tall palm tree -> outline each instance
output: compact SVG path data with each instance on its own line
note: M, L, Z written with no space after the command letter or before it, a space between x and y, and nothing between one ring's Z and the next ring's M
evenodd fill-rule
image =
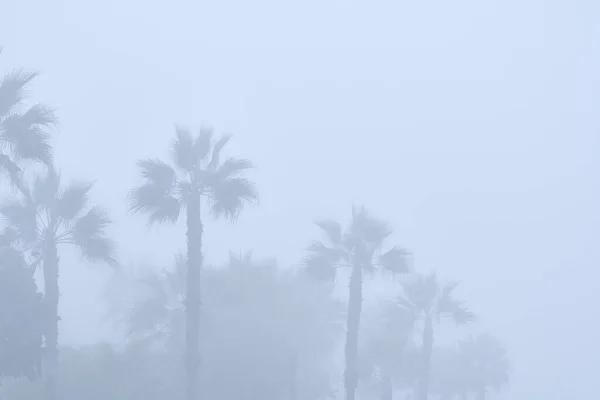
M508 385L510 376L511 368L507 353L501 342L489 334L482 334L475 337L471 337L467 340L459 342L459 352L462 363L465 367L470 385L470 390L475 393L477 400L485 400L489 389L499 391Z
M315 222L326 234L327 242L313 241L308 248L305 263L307 272L320 279L331 280L335 279L337 268L346 267L350 269L349 294L345 351L345 362L344 383L347 400L354 400L358 383L358 342L362 307L363 275L367 273L373 273L380 268L395 273L408 273L407 252L397 247L393 247L386 251L382 250L384 242L392 232L387 223L370 215L364 207L360 209L353 207L352 212L352 219L348 227L344 231L338 222L330 220L323 220Z
M52 109L40 103L35 104L28 108L24 107L22 103L26 97L28 84L38 75L34 71L22 69L17 69L4 74L0 81L0 176L9 178L14 185L18 185L22 174L20 163L26 160L50 164L52 160L52 150L47 129L56 123L56 118Z
M429 392L430 367L434 340L434 331L433 326L434 320L450 319L457 324L463 324L471 322L476 316L464 306L462 302L455 299L452 294L459 283L454 282L446 285L440 285L435 272L427 275L415 275L412 279L401 282L404 294L398 298L398 306L412 312L416 318L423 322L422 351L421 366L417 391L417 400L427 400Z
M187 399L196 400L198 396L197 375L199 364L200 273L203 259L202 248L203 225L201 217L201 199L205 198L214 217L225 217L234 221L246 204L257 201L258 195L254 184L241 174L252 167L251 161L243 159L228 158L221 161L221 152L232 136L225 136L213 141L212 130L204 129L194 136L189 130L177 126L175 138L171 146L171 157L172 166L158 159L139 160L138 165L145 182L130 193L130 209L132 213L142 212L147 214L150 224L169 222L174 223L178 220L182 208L186 208L187 242L186 312L186 349Z
M61 177L51 166L44 175L37 176L32 185L22 184L19 194L3 201L0 207L0 214L6 219L7 227L4 232L4 237L19 249L29 254L33 266L42 265L43 271L46 314L44 375L45 385L45 399L56 400L56 376L58 351L57 346L58 337L59 269L59 245L74 245L80 252L82 257L93 263L105 263L111 266L117 266L115 243L107 237L105 230L111 222L105 210L97 206L89 207L89 193L93 185L88 182L73 182L65 187L61 187Z

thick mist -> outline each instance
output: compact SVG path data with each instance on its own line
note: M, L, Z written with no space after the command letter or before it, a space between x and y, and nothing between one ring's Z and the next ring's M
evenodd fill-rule
M45 265L53 265L45 244L33 249L32 240L2 241L1 263L13 269L0 277L1 334L16 340L25 332L34 339L26 350L0 354L19 363L0 367L2 397L17 400L72 400L72 396L126 400L158 398L189 399L189 379L196 380L198 399L348 399L348 365L356 365L356 399L422 399L426 379L429 399L481 399L480 380L473 356L495 359L500 392L489 379L487 399L583 399L593 397L600 327L593 319L599 283L600 189L598 181L600 138L597 114L600 107L599 5L591 1L435 1L173 2L0 0L0 73L4 85L18 67L38 71L19 106L3 113L11 91L0 90L0 133L25 132L24 147L37 139L7 117L41 102L53 110L57 121L40 124L53 148L53 161L64 188L74 179L92 183L87 209L99 204L111 221L100 236L115 242L112 260L94 238L88 240L101 263L80 258L72 223L62 227L69 242L58 246L58 358L56 367L38 352L42 339L48 349L48 306L23 272L35 268L39 292L47 292ZM200 207L201 232L192 228L191 244L184 186L173 189L185 199L176 223L149 224L149 208L135 210L135 189L148 182L137 161L149 159L167 162L183 180L205 185ZM254 167L236 170L250 187L220 185L208 168L217 139L231 134L217 165L232 157L250 161ZM199 365L193 374L186 330L189 273L187 262L197 268ZM178 129L197 143L210 130L213 142L179 147L204 163L201 172L183 172L171 158ZM48 170L43 161L16 157L26 185L35 186L35 176ZM13 200L24 197L9 169L1 167L1 197ZM353 300L363 298L358 329L352 330ZM352 271L362 270L360 297L352 296ZM429 315L434 328L429 358L424 335ZM49 397L48 371L53 369L59 397ZM23 364L33 380L7 378ZM226 206L220 219L213 218L214 195ZM140 199L156 205L164 190ZM2 155L14 151L7 140L0 145ZM16 224L3 213L3 231ZM357 331L355 354L346 349ZM7 315L30 315L16 324ZM447 299L445 288L458 282Z

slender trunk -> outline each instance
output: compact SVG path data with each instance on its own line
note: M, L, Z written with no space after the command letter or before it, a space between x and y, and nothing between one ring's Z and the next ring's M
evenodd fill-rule
M352 268L349 286L349 297L347 321L347 328L345 350L345 372L344 377L346 396L346 400L355 400L356 391L358 383L358 341L362 303L362 265L357 263Z
M45 315L46 321L44 332L45 341L43 367L44 395L44 400L56 400L57 396L56 392L58 363L58 324L59 318L58 314L59 292L58 278L59 274L58 268L59 260L56 244L53 238L46 241L44 251L43 266L44 288Z
M203 259L202 254L202 241L203 227L200 212L200 195L196 194L187 205L187 264L186 287L186 344L185 361L186 379L187 377L186 388L187 400L198 400L198 384L197 379L200 362L199 339L200 297L200 277Z
M427 316L425 319L425 325L423 333L423 340L421 360L421 368L418 386L418 400L428 400L431 356L433 347L433 324L431 316Z
M295 350L291 356L290 384L290 396L291 400L298 400L298 395L297 391L298 391L297 385L298 375L298 355Z

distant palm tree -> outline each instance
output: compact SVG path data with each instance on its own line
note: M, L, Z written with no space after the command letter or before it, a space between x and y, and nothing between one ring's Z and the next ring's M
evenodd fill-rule
M38 103L28 108L23 107L22 102L26 97L28 84L37 76L35 72L23 69L17 69L4 74L0 79L0 175L9 178L14 185L18 185L22 174L20 163L26 160L50 164L52 160L52 150L47 129L57 122L53 110L42 104Z
M6 199L0 206L0 214L5 218L7 225L3 235L6 241L10 242L17 248L31 255L32 266L43 265L44 293L46 308L45 350L46 356L44 364L45 396L46 400L56 400L57 342L58 338L59 266L58 246L63 244L74 245L81 253L84 258L94 263L101 262L113 266L117 265L115 243L105 235L105 230L110 223L107 213L99 206L88 207L89 193L93 184L86 182L74 182L62 189L60 176L51 166L45 174L36 178L31 186L23 184L19 195Z
M329 220L322 220L316 222L326 235L328 242L315 241L308 247L305 265L307 272L319 279L331 280L335 279L337 267L346 267L350 269L349 295L345 352L345 370L344 377L346 396L346 400L354 400L358 383L358 343L362 305L363 274L376 272L379 268L396 273L408 273L407 252L397 247L393 247L389 250L382 251L384 241L392 232L387 223L370 215L364 208L357 209L353 206L351 223L344 232L341 225L335 221Z
M462 302L455 300L452 295L458 283L452 283L442 286L438 282L436 274L432 273L428 275L415 275L412 279L402 282L404 294L398 298L398 306L412 312L419 320L423 321L424 325L422 344L422 350L421 367L417 392L417 400L427 400L429 391L430 367L434 339L433 322L442 318L449 318L457 324L462 324L474 321L475 315L465 307Z
M140 186L132 190L130 196L130 210L135 213L142 212L148 215L150 224L169 222L174 223L178 220L182 208L186 208L187 242L186 312L186 352L187 396L188 400L198 400L197 373L200 361L199 354L200 275L203 260L202 247L203 226L201 216L201 198L206 198L213 216L218 217L224 216L231 220L235 220L246 203L256 202L258 196L255 185L241 174L251 168L253 164L249 160L230 158L221 161L221 151L232 136L225 136L215 141L211 130L202 130L195 136L187 129L176 127L176 138L171 145L171 156L172 166L158 159L140 160L138 164L145 182Z
M360 358L362 369L361 378L367 383L366 388L380 395L382 400L391 400L394 394L398 389L411 387L416 377L414 368L418 360L418 350L413 340L415 320L413 314L397 307L393 304L386 304L382 320L378 323L372 324L366 324L373 326L372 332L367 332L363 347L363 353Z
M462 363L465 367L470 385L470 391L475 392L477 400L485 400L489 389L499 391L503 388L508 385L510 376L511 368L506 351L502 344L495 338L487 334L483 334L475 337L471 337L467 340L459 342L459 352Z

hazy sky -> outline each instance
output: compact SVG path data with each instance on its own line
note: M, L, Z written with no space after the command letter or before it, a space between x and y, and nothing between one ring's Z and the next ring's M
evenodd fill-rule
M2 71L21 64L44 72L33 88L36 99L57 106L62 123L56 140L58 165L66 175L97 179L94 198L108 207L117 222L114 230L125 263L144 259L167 263L184 244L183 228L158 228L147 234L143 218L125 216L127 190L137 183L136 158L164 156L176 122L195 128L205 123L235 135L228 153L250 157L259 167L253 175L261 190L261 207L249 210L234 227L223 222L206 224L207 260L222 261L229 250L255 249L261 255L275 255L284 263L298 263L302 247L319 233L311 222L317 217L349 218L351 203L364 204L395 227L394 241L414 251L417 270L438 270L441 276L462 280L462 295L482 317L482 324L505 341L516 367L508 399L588 399L597 392L599 279L600 247L600 122L597 117L600 109L600 2L589 0L559 0L358 1L306 0L300 1L82 1L0 0L0 43L6 48L0 60ZM81 265L73 255L65 254L62 273L62 340L82 343L110 337L110 328L98 323L104 311L100 297L109 272ZM366 296L378 296L372 286Z

